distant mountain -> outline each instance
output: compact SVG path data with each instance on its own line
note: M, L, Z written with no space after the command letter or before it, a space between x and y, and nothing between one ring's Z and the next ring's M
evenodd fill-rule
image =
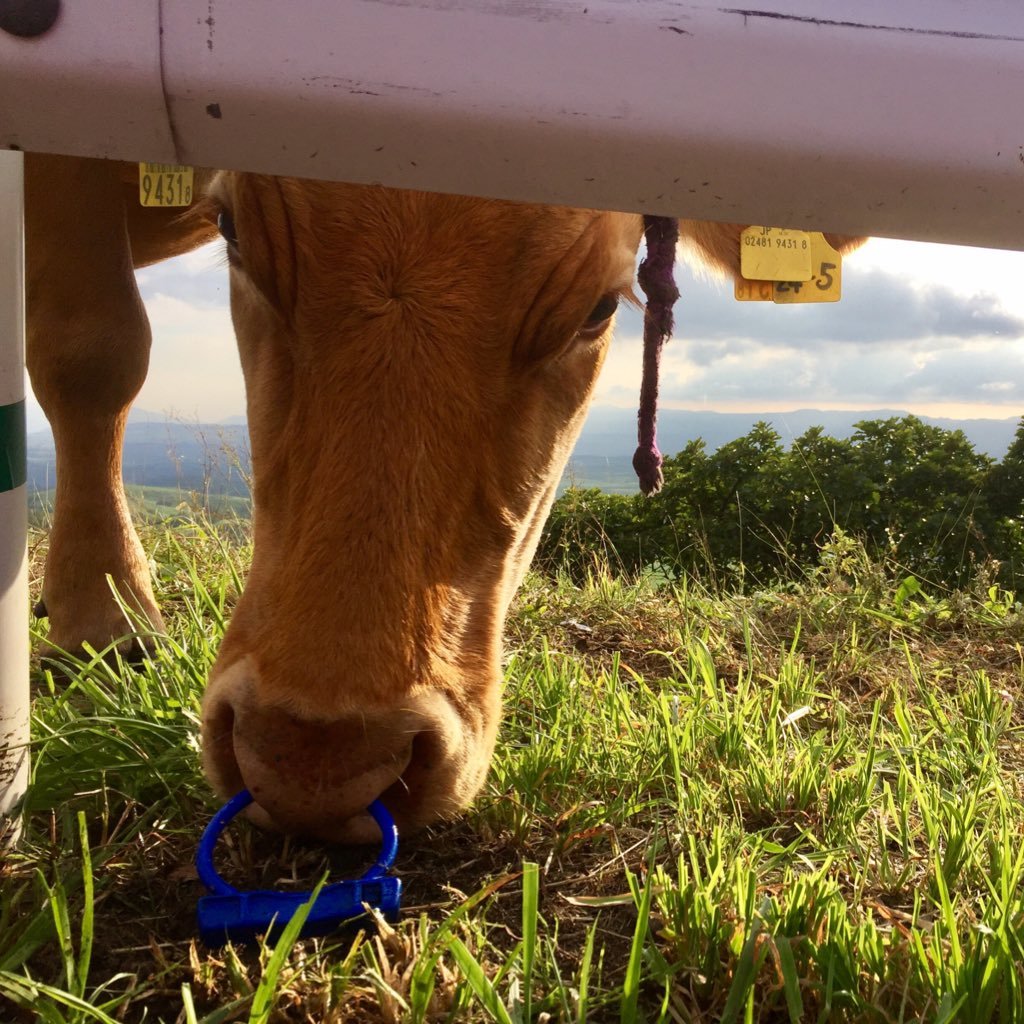
M251 470L247 430L243 424L182 423L140 411L132 412L126 431L123 474L125 483L234 496L247 495L248 489L245 480ZM28 455L28 483L31 490L46 491L55 486L54 443L49 429L30 434L27 439Z
M780 413L728 413L663 409L658 414L658 445L664 453L677 453L693 438L703 437L709 452L748 433L757 421L769 422L787 444L814 426L822 426L826 434L839 438L852 436L857 422L906 416L905 410L879 409L863 411L802 409ZM631 456L636 444L636 411L600 405L591 411L575 450L575 456ZM1004 455L1015 434L1018 419L957 419L920 416L921 421L949 430L961 429L977 450L999 459Z
M236 416L219 423L185 423L143 410L133 411L129 419L124 450L124 474L126 483L230 495L246 495L250 464L244 417ZM781 413L722 413L662 409L658 418L659 447L668 455L682 450L690 440L702 436L709 451L748 433L757 421L769 422L787 444L813 426L822 426L827 434L841 438L852 436L856 422L907 415L899 410L840 411L804 409ZM636 443L636 412L630 409L601 406L592 408L559 490L572 484L630 494L638 489L630 462ZM961 428L977 450L1000 459L1015 436L1017 419L966 419L920 417L923 421L949 430ZM29 487L45 492L54 486L54 448L49 429L28 435Z
M732 413L663 409L658 413L658 444L663 453L676 454L695 438L703 438L709 452L749 432L757 422L764 421L772 425L786 446L813 426L821 426L828 435L839 438L852 436L857 422L909 415L905 411L892 409L856 410L827 410L803 409L777 413ZM634 493L638 489L631 465L632 454L636 446L636 411L598 405L592 409L578 441L562 484L562 490L571 483L621 493ZM960 420L922 416L922 421L949 430L962 429L977 451L1001 459L1014 437L1018 419L970 419Z

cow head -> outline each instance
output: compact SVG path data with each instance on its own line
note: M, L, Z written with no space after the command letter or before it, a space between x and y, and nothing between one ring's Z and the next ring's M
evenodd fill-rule
M466 805L483 782L494 744L500 709L501 633L508 604L530 561L606 351L616 304L631 291L642 217L227 173L219 176L210 191L231 264L232 309L246 384L253 464L255 552L252 569L221 649L203 706L204 767L224 796L247 786L254 794L253 819L268 826L344 841L371 839L377 833L364 808L380 795L403 828L417 827Z
M255 553L249 578L221 648L204 701L203 736L206 773L223 796L247 786L255 796L250 816L267 826L343 841L371 840L378 834L364 808L381 796L402 828L415 828L467 805L483 781L493 749L500 711L501 635L508 604L530 561L606 352L616 306L631 290L643 219L630 215L227 173L214 180L208 202L221 227L231 268L232 309L246 385L253 462ZM681 227L706 263L737 276L741 225L682 222ZM827 235L831 244L847 252L863 240Z

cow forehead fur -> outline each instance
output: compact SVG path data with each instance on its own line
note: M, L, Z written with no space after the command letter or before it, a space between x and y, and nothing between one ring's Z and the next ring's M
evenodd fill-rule
M233 310L247 388L256 495L256 554L251 575L222 649L220 665L256 652L262 699L320 719L425 687L444 690L460 704L482 702L499 675L500 633L507 604L528 563L605 353L606 341L579 344L575 334L607 291L628 292L642 226L640 217L342 185L223 174L212 193L234 215L241 265L232 276ZM311 655L316 665L296 683L296 663Z
M213 200L234 215L241 267L232 276L232 305L246 385L256 493L256 560L220 660L257 650L266 700L280 700L303 714L325 716L422 685L456 690L494 683L506 606L530 559L606 351L608 332L596 343L578 344L576 333L605 293L629 293L643 225L641 216L339 184L224 173L212 185ZM741 225L680 224L706 262L735 273ZM316 652L317 671L299 687L293 677L297 651ZM273 629L253 630L276 615Z

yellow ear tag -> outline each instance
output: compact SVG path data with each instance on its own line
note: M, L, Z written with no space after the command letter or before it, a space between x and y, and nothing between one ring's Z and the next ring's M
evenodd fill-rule
M741 275L747 280L806 281L811 280L811 248L810 233L801 230L756 226L750 226L741 233L740 248Z
M841 254L831 247L820 232L810 234L811 243L812 277L807 281L796 280L775 282L773 298L775 303L784 304L831 302L839 301L841 297L841 282L842 260Z
M734 281L734 296L737 301L773 301L776 282L770 281L738 279Z
M194 191L194 172L192 166L155 163L139 163L139 200L142 207L186 207L192 203Z

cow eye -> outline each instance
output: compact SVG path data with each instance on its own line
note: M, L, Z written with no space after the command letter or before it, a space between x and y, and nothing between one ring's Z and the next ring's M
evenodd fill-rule
M578 333L581 338L594 338L603 332L608 322L617 310L619 299L619 295L613 291L605 294L591 312Z
M238 240L235 225L231 214L225 210L221 210L218 215L217 222L218 229L229 246L234 249L238 249Z

